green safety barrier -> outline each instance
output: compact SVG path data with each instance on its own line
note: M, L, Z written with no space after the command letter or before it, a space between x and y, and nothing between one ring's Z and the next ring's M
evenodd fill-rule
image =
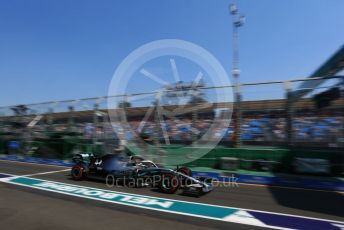
M340 149L313 149L264 147L250 146L238 148L231 148L223 146L219 146L207 149L207 146L201 147L209 152L197 160L196 156L193 159L193 153L198 151L197 147L178 145L170 145L166 146L162 145L158 148L151 145L147 145L143 147L137 146L128 146L128 152L134 155L143 151L150 154L158 159L162 154L169 155L164 162L167 165L175 165L175 159L189 157L190 161L184 165L191 167L201 167L217 169L219 165L221 157L230 157L240 159L239 164L239 169L252 170L252 165L257 160L263 160L276 163L272 169L272 171L290 173L293 169L293 162L295 158L318 158L328 160L331 164L331 172L337 174L343 171L344 155ZM104 145L101 141L95 143L90 139L84 139L77 135L70 135L58 136L53 133L47 138L38 138L28 141L14 139L10 136L0 136L0 154L4 154L8 153L7 145L9 141L14 140L19 141L21 148L18 153L30 156L39 157L49 159L58 159L67 160L72 158L73 154L80 152L88 152L97 155L101 155L107 152Z
M342 172L342 165L344 162L344 155L341 150L326 149L288 148L260 147L252 146L237 148L230 148L222 146L217 146L217 147L209 149L207 154L198 159L194 159L190 158L190 162L183 165L194 168L197 167L211 168L216 169L219 165L221 157L231 157L240 159L239 168L242 169L252 169L252 165L257 161L261 160L273 163L272 171L290 173L293 169L293 163L295 158L316 158L328 160L331 165L331 172L337 174ZM165 164L169 165L174 164L168 161L175 161L176 158L184 158L193 157L193 152L198 152L197 148L191 147L183 147L179 145L171 145L167 146L160 146L160 148L149 147L147 152L154 154L161 153L163 150L163 154L170 156L163 159ZM137 146L129 146L128 150L132 153L130 154L141 153ZM203 149L208 147L204 146Z

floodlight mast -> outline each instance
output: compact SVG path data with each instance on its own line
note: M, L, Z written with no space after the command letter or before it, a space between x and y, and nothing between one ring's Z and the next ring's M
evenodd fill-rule
M234 83L235 87L234 91L235 93L235 100L236 110L235 115L234 136L233 140L234 142L234 146L238 148L241 144L240 138L241 134L241 110L240 106L241 98L239 78L240 74L239 61L238 38L238 28L243 26L245 22L245 16L239 15L238 9L236 4L234 0L233 3L229 5L229 10L232 17L232 28L233 26L232 41L233 58L232 69L232 75L234 79Z

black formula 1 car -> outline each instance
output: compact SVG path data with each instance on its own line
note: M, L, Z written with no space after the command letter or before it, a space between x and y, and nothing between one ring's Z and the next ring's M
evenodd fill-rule
M119 154L108 154L101 157L96 157L91 154L76 154L73 158L75 164L72 168L71 175L74 180L82 180L87 178L105 180L108 185L115 185L141 187L150 187L157 188L162 192L171 194L176 192L178 189L182 189L184 193L196 195L202 195L211 191L213 188L212 182L210 178L192 178L192 171L186 167L181 167L174 170L157 166L154 162L142 158L138 156L126 156Z

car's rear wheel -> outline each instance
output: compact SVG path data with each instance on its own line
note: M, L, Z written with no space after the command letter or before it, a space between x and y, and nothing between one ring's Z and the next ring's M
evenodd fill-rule
M81 165L77 165L73 166L73 167L71 171L71 175L74 180L80 180L84 179L85 175L85 170L83 166Z
M180 182L178 178L175 174L169 173L165 174L164 173L161 177L161 182L160 180L159 188L162 192L166 193L171 194L175 193L178 189L180 185Z

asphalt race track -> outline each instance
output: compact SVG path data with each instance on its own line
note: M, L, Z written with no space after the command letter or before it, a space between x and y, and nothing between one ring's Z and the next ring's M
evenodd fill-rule
M108 203L40 190L0 182L0 223L2 229L26 229L30 230L51 229L160 229L265 229L263 228L242 224L232 223L162 212L117 204ZM250 185L241 184L237 187L216 187L213 192L201 197L192 197L179 194L170 195L160 193L152 188L133 188L119 187L109 188L104 183L93 181L74 181L70 179L68 168L63 167L4 161L0 161L0 176L7 174L21 176L25 175L32 178L102 189L178 200L240 208L264 211L340 221L344 221L344 197L342 193L321 191Z

